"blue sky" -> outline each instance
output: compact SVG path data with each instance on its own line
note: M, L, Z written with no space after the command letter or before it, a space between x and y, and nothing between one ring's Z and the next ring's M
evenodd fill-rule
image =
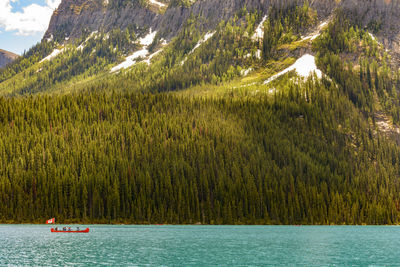
M46 30L52 14L56 7L60 4L61 0L0 0L0 49L4 49L21 55L26 50L27 50L42 39L43 35Z

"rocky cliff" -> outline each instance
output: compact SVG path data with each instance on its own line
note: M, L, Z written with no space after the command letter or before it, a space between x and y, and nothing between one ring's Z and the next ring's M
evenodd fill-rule
M302 4L305 0L204 0L190 1L190 5L171 4L178 1L161 0L160 1L151 0L63 0L59 7L54 13L44 39L53 36L59 40L79 37L84 32L102 31L106 32L116 27L123 29L129 26L134 26L145 30L151 28L159 32L160 36L168 40L175 36L191 15L196 18L205 30L211 30L222 20L227 20L236 14L241 9L245 7L249 10L258 11L265 14L271 6L282 6L294 4ZM394 56L400 58L400 29L399 25L400 19L400 0L309 0L310 5L318 12L320 19L326 18L337 8L342 8L355 23L370 30L386 48L390 50Z
M0 68L1 68L5 66L9 63L13 61L17 58L18 58L18 55L15 54L4 50L0 49Z
M400 63L400 0L347 0L342 2L343 9L347 14L349 18L362 27L366 28L371 32L377 36L379 42L383 44L388 51L390 52L399 65Z
M59 39L66 38L77 38L86 30L91 32L102 30L107 32L109 30L116 27L123 29L132 24L138 27L146 27L151 26L153 21L157 14L147 7L142 5L137 1L131 1L132 3L115 7L112 2L100 0L63 0L57 10L55 10L51 19L48 30L45 34L44 38L50 38L53 36Z
M82 34L83 30L94 31L107 31L116 27L123 29L131 25L141 28L151 28L158 31L164 39L169 39L177 33L191 15L195 18L199 18L199 22L207 29L213 28L222 20L227 20L236 14L241 9L245 7L249 10L253 11L257 10L265 14L272 5L287 5L297 3L301 3L305 0L204 0L192 1L191 6L179 5L168 5L169 1L166 0L162 2L145 0L141 1L136 0L124 1L124 4L116 4L112 1L96 0L63 0L59 7L54 13L47 31L44 38L57 37L60 39L65 37L74 38L78 37ZM321 16L326 16L330 14L336 5L336 0L320 0L318 1L311 1L311 5L316 9Z

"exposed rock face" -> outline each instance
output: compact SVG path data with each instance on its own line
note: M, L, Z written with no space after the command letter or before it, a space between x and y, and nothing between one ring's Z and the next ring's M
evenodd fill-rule
M49 38L53 35L58 37L61 35L62 37L77 38L83 33L83 30L88 30L89 32L102 30L106 32L116 27L123 29L130 25L135 25L142 28L146 28L152 25L152 23L157 14L149 9L140 5L136 0L135 3L117 9L107 2L110 1L98 0L63 0L59 7L53 14L47 31L44 38Z
M348 13L348 17L354 20L356 23L361 25L373 32L377 36L379 41L389 50L396 61L400 66L400 0L347 0L342 3L344 11Z
M0 68L1 68L5 66L13 61L17 58L18 58L18 55L15 54L4 50L0 49Z
M265 14L272 5L279 6L285 6L295 4L301 4L306 0L197 0L190 7L174 6L159 11L149 0L63 0L59 7L54 13L44 38L48 38L52 35L62 38L66 37L75 38L80 36L84 29L90 31L107 31L117 27L123 29L131 25L144 29L151 28L158 31L162 37L168 40L175 36L191 15L196 18L201 18L199 22L204 26L205 30L211 30L222 20L227 20L236 14L241 8L245 7L251 11L257 10ZM318 11L321 21L330 15L336 7L340 7L357 23L369 28L388 49L392 50L395 54L400 55L400 0L309 0L310 5ZM163 0L162 3L168 4L170 0Z
M160 32L162 37L169 39L174 36L180 30L191 15L196 18L204 18L201 22L206 29L214 28L221 20L227 20L236 14L243 7L253 11L257 10L265 14L272 5L287 5L297 3L301 4L305 0L197 0L188 8L180 6L168 8L165 12L161 13L152 8L149 1L146 5L140 4L138 0L133 0L124 6L116 8L112 5L112 1L96 0L63 0L59 7L54 13L47 31L44 38L48 38L52 35L57 36L61 34L65 37L76 38L82 34L82 29L86 29L90 31L97 31L101 30L106 31L116 27L123 29L130 25L134 25L140 28L151 28ZM322 17L330 14L335 6L335 0L320 0L310 2ZM169 1L163 1L165 4Z

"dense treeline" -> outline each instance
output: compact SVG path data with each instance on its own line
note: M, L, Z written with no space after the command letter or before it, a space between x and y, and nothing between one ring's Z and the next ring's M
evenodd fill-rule
M37 44L30 49L26 52L20 57L16 59L13 63L9 64L6 68L0 68L0 83L10 78L28 68L39 61L51 52L54 46L54 42L42 42Z
M277 47L282 44L291 43L300 38L300 34L304 31L315 25L317 21L317 12L310 7L308 1L305 1L303 6L298 6L297 3L293 3L293 5L285 6L285 8L272 7L269 12L268 17L264 25L264 35L262 45L263 59L267 60L273 57L277 56Z
M65 95L48 95L0 99L0 222L40 222L54 216L59 221L151 223L298 224L385 224L400 223L400 148L374 125L375 113L382 108L397 123L400 119L399 97L400 73L390 69L388 57L368 33L352 25L340 11L313 45L318 65L325 75L320 81L314 77L306 81L292 78L293 72L276 81L276 88L253 84L253 91L244 88L226 89L226 94L218 98L189 97L184 94L160 92L187 88L197 84L222 84L237 77L244 68L257 68L283 59L280 45L298 43L303 29L316 25L316 14L306 3L301 7L293 6L283 9L271 9L264 27L263 40L252 37L262 17L243 8L232 20L220 23L209 40L197 47L205 33L192 17L182 31L149 65L140 63L128 71L115 75L95 76L97 80L80 86L86 90ZM50 62L34 65L58 45L54 42L43 42L16 63L0 73L0 89L15 95L33 94L61 86L72 80L80 81L103 72L123 56L140 48L136 34L139 30L132 26L123 31L117 29L107 34L87 34L77 41L79 48L69 48ZM151 54L160 48L161 38L157 37L149 48ZM123 5L125 1L112 2Z
M184 89L194 85L206 83L219 84L233 79L241 75L241 70L262 65L260 40L253 37L255 30L262 18L258 12L250 12L243 7L230 21L221 21L214 31L206 33L203 26L205 18L197 17L190 17L181 32L165 47L161 44L165 41L157 34L154 41L149 47L150 54L160 51L159 55L152 59L152 64L148 66L140 62L144 58L138 58L135 66L127 71L122 71L120 76L109 75L108 80L118 80L109 86L113 88L125 82L129 87L147 91L158 92ZM48 62L36 65L30 69L25 69L23 73L0 84L0 94L13 96L35 94L52 89L57 90L94 76L108 73L111 67L124 60L123 58L142 48L138 41L138 36L145 36L149 29L140 29L132 25L124 30L116 29L106 33L93 33L87 32L78 40L74 40L75 45L64 46L51 42L53 48L64 49L57 57ZM204 43L200 44L205 35L214 33L212 37ZM43 57L51 53L50 49ZM302 13L298 9L295 14ZM300 19L300 15L294 19ZM60 42L64 42L64 38Z
M325 32L313 44L313 48L317 53L317 62L326 75L333 79L354 104L368 117L374 118L374 114L382 105L383 111L391 115L394 124L400 123L400 96L398 92L400 85L400 72L393 71L390 67L390 58L386 52L379 48L379 44L375 39L368 31L359 29L356 25L352 25L350 21L342 11L338 10L333 20L328 26ZM345 60L349 58L353 60Z
M80 39L74 40L74 44L68 44L60 45L58 42L45 40L31 49L15 63L0 72L0 91L4 94L6 93L13 96L35 94L45 91L49 92L51 88L64 86L69 81L78 81L98 74L104 71L111 63L115 63L131 52L141 48L136 32L141 36L145 36L145 29L139 29L134 25L129 25L125 30L115 29L107 33L89 32L86 30ZM58 55L50 60L42 60L57 49L61 51Z
M399 150L396 145L371 134L370 125L347 98L323 83L310 81L300 85L292 84L287 93L241 98L204 99L162 94L155 95L86 93L66 96L0 99L0 195L1 199L0 220L4 222L39 221L54 216L60 221L71 220L90 222L173 223L255 223L296 224L359 223L382 224L399 222Z
M167 47L162 48L162 39L157 35L154 41L149 47L150 53L161 52L152 62L150 66L139 63L120 77L107 77L115 80L118 85L110 84L112 88L126 82L129 87L139 88L146 91L158 92L184 89L191 86L205 83L218 84L229 81L241 75L242 70L259 67L270 59L271 49L276 50L277 45L288 44L299 39L302 31L316 23L316 12L310 8L307 3L300 7L294 5L282 10L273 7L269 13L267 22L264 26L264 38L254 37L255 30L263 18L259 12L249 12L246 8L242 8L232 19L220 23L213 32L206 33L201 25L205 24L202 17L190 17L183 28ZM68 45L64 47L54 42L42 41L41 46L63 49L63 53L49 62L44 62L31 68L26 68L21 75L16 76L0 85L0 93L16 96L34 94L54 88L59 90L69 83L73 83L106 72L133 51L141 49L137 36L144 36L149 29L140 29L132 25L125 30L115 29L106 34L86 32L80 39L74 41L76 45ZM51 53L51 49L44 55L38 53L33 62L37 63L39 59ZM212 34L212 37L200 45L205 34ZM4 72L10 77L16 74L10 68ZM32 60L32 55L25 55L26 60ZM268 42L273 44L273 48L266 47ZM65 42L64 37L59 40L60 44Z

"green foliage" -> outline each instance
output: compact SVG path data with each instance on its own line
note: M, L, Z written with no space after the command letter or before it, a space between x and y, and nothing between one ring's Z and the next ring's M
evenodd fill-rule
M254 97L225 97L221 99L205 99L159 94L154 95L85 93L62 96L0 99L0 193L2 204L0 208L0 221L41 221L48 217L55 216L61 221L156 223L258 223L293 224L360 223L381 224L400 222L398 209L400 185L397 181L399 166L397 145L370 134L369 124L345 97L323 83L309 81L303 84L292 84L287 92Z
M54 47L54 42L49 42L44 41L37 44L30 49L26 52L20 57L16 59L13 63L9 64L6 68L0 68L0 83L6 80L11 78L17 74L28 68L39 61L51 52Z
M317 20L317 13L309 7L308 1L306 1L302 7L294 3L283 8L275 6L270 9L267 20L264 25L264 35L262 48L264 61L273 58L276 54L276 49L278 45L290 43L296 40L304 30L316 24Z
M379 46L366 30L360 30L357 26L353 26L350 21L343 12L339 10L325 32L313 44L313 48L317 53L317 63L324 72L326 74L333 79L348 96L352 102L356 104L367 116L374 117L374 112L382 105L385 111L391 115L395 123L399 123L400 112L398 104L400 99L396 89L400 83L398 73L394 72L388 67L390 60L387 55ZM358 60L347 61L343 58L355 58ZM354 64L359 64L358 68L354 68ZM374 98L375 92L378 97Z
M298 80L292 73L276 83L273 91L265 85L252 85L251 89L231 88L225 84L239 76L241 68L283 64L277 47L297 41L304 29L316 24L316 15L306 3L301 7L293 6L283 9L272 9L264 26L264 38L261 44L251 38L260 15L248 13L244 8L231 20L220 23L211 38L200 46L195 47L205 34L200 18L191 17L182 31L153 59L151 66L140 62L132 68L115 75L108 73L110 66L140 47L136 39L146 30L133 27L94 36L85 35L74 45L67 46L65 52L50 62L37 63L59 45L53 42L42 42L18 61L0 73L0 92L16 96L0 99L0 222L40 222L52 216L61 221L150 223L271 224L387 224L400 223L399 146L374 125L375 115L381 106L397 123L400 119L400 100L397 90L400 86L400 73L391 70L388 57L366 31L354 26L340 11L313 45L319 68L327 75L322 79ZM188 96L183 92L162 92L193 87L208 90L208 84L225 93L211 97ZM70 82L82 89L66 95L50 94L51 88L68 87ZM157 37L149 49L154 53L162 47ZM114 1L115 8L123 7L126 1ZM263 50L264 62L257 57L259 48ZM25 97L17 96L44 92L48 94ZM93 77L94 81L84 83L88 77Z
M240 68L254 64L260 61L256 56L257 48L258 44L251 39L248 30L254 31L256 14L248 14L242 18L236 17L227 22L221 22L216 29L213 36L207 41L196 47L196 45L207 33L202 32L202 27L199 27L195 18L191 18L181 32L172 41L167 47L163 48L161 55L149 66L142 64L138 64L130 70L123 73L106 81L109 84L101 87L120 88L135 88L144 91L158 92L184 89L194 85L208 83L217 84L231 80L240 75ZM251 26L247 25L251 22Z
M113 30L106 34L101 33L93 34L86 33L83 37L75 42L81 46L69 45L56 47L64 52L49 61L38 63L39 60L51 53L50 47L56 48L55 44L44 41L38 46L41 50L38 52L30 51L27 55L23 57L22 62L29 62L29 64L22 64L18 62L15 66L19 68L20 75L15 75L16 72L12 66L6 69L3 75L6 78L14 75L11 79L0 84L0 91L6 92L12 95L22 95L39 93L50 88L64 83L73 79L80 79L100 73L110 64L115 62L123 56L141 47L136 41L135 28L131 26L122 31L118 29ZM39 53L44 49L47 53Z

